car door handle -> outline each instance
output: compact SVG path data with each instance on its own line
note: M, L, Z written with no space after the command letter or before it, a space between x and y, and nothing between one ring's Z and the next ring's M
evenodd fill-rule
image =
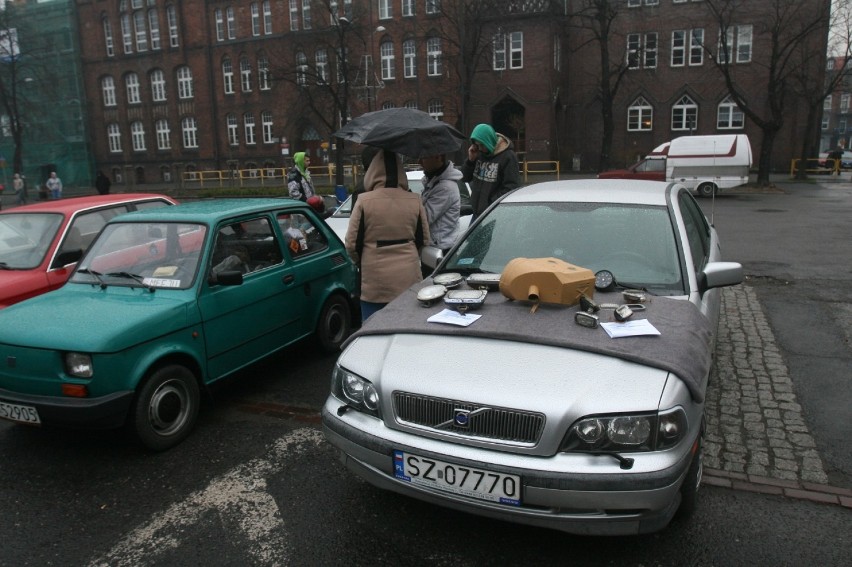
M282 277L282 282L287 285L292 284L295 280L295 276L291 274L287 274Z

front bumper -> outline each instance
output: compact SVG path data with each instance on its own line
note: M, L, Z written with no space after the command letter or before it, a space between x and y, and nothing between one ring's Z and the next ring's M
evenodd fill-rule
M43 424L85 429L112 429L120 427L125 423L135 391L122 391L95 398L83 398L48 396L23 394L0 389L0 401L15 404L35 407Z
M386 428L380 421L352 410L339 417L337 411L343 404L330 396L322 412L323 431L328 441L340 451L342 461L350 470L375 486L453 509L502 520L554 529L576 534L597 535L628 535L660 531L670 522L680 503L680 488L690 465L692 453L688 450L671 466L657 471L610 473L568 473L544 469L542 462L549 459L536 456L512 455L495 465L495 457L506 454L475 447L465 447ZM520 476L523 486L520 506L498 504L413 484L397 479L393 473L393 450L400 450L465 466ZM611 465L609 456L594 457Z

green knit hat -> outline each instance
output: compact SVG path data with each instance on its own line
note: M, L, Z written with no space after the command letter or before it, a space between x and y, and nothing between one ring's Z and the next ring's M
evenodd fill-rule
M493 152L497 144L497 135L494 128L487 124L479 124L472 130L471 139L482 144L489 155Z

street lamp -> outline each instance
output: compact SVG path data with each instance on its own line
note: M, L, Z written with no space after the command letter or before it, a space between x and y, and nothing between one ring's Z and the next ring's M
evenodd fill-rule
M338 64L340 67L339 73L342 81L342 97L339 97L340 111L340 128L342 128L347 124L348 104L348 92L347 59L345 39L346 28L349 26L350 22L344 15L337 19L337 29L339 37L339 45ZM344 139L338 137L336 143L335 162L336 172L335 179L335 192L340 195L344 190Z

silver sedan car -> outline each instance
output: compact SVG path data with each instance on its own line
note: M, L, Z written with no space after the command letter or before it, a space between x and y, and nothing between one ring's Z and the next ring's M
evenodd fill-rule
M427 298L422 292L436 290L431 278L412 288L371 318L346 344L333 373L331 391L323 410L323 431L350 470L379 487L469 513L582 534L636 534L661 530L679 512L685 516L692 512L701 478L704 402L720 306L720 287L742 282L742 266L722 261L718 236L689 192L679 184L628 180L582 180L539 183L511 192L478 218L432 275L455 289ZM556 258L594 273L593 288L579 305L537 304L504 296L493 287L478 302L458 311L458 301L497 281L509 261L518 258Z

